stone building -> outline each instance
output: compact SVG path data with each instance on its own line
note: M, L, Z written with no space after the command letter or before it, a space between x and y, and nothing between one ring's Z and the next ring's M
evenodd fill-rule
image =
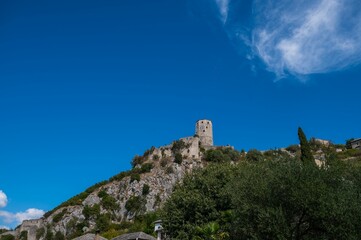
M202 146L213 146L213 135L212 122L209 120L205 119L201 119L196 122L196 129L195 134L200 138L200 142Z
M352 147L352 149L361 149L361 138L359 138L354 140L353 140L350 142Z

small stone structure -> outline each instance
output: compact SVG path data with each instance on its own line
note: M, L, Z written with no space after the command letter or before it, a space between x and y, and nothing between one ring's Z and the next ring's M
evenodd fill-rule
M353 140L350 142L352 147L352 149L361 149L361 138L359 138L354 140Z
M75 240L107 240L107 239L97 234L88 233L88 234L83 235L79 237L72 239Z

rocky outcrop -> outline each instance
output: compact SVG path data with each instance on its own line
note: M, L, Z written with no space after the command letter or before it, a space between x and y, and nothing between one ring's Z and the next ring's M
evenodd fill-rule
M40 240L45 239L47 235L56 235L71 237L81 226L82 234L96 229L97 219L101 216L107 216L111 215L111 221L117 223L124 221L132 221L136 215L154 211L161 207L164 202L171 195L174 185L182 179L186 173L190 172L194 169L203 167L198 137L189 137L164 147L150 149L141 158L139 163L135 165L133 170L127 173L123 179L110 181L93 190L81 203L58 208L46 217L37 220L25 221L20 225L18 236L21 231L27 231L28 236L28 240ZM182 154L181 162L175 160L175 153ZM177 143L177 147L172 147Z

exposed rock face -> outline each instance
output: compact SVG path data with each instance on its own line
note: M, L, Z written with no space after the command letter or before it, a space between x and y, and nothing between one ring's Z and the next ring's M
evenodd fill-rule
M47 232L51 231L53 235L60 234L69 237L73 233L75 228L84 222L83 233L96 229L96 218L86 213L86 210L99 211L98 214L112 213L112 222L132 221L136 215L157 210L171 194L174 186L178 182L189 172L196 168L203 167L198 137L189 137L181 140L181 148L176 151L181 154L183 158L182 163L175 163L175 150L172 148L174 143L160 148L152 148L144 158L142 164L135 165L135 169L141 169L143 163L152 164L153 168L148 172L139 174L139 179L131 176L127 176L120 180L115 180L108 183L97 188L92 192L79 204L60 208L55 211L48 217L36 220L24 221L20 226L15 234L19 236L22 231L27 231L28 235L28 240L40 240L45 239ZM127 202L135 199L141 202L142 208L134 210L127 208ZM115 203L111 209L107 208L105 198L110 199ZM144 190L146 187L148 191Z

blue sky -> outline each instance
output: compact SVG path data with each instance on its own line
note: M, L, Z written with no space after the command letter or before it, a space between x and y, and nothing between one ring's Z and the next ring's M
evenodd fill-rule
M297 127L301 125L308 137L318 137L342 144L348 138L361 136L360 84L361 68L361 9L359 1L324 0L296 1L177 0L69 1L42 1L2 0L0 4L0 157L1 164L0 185L0 225L13 228L23 219L37 217L93 184L130 168L131 157L153 146L161 146L181 137L193 135L195 120L202 118L212 119L214 128L215 145L231 144L240 150L278 148L297 143Z

